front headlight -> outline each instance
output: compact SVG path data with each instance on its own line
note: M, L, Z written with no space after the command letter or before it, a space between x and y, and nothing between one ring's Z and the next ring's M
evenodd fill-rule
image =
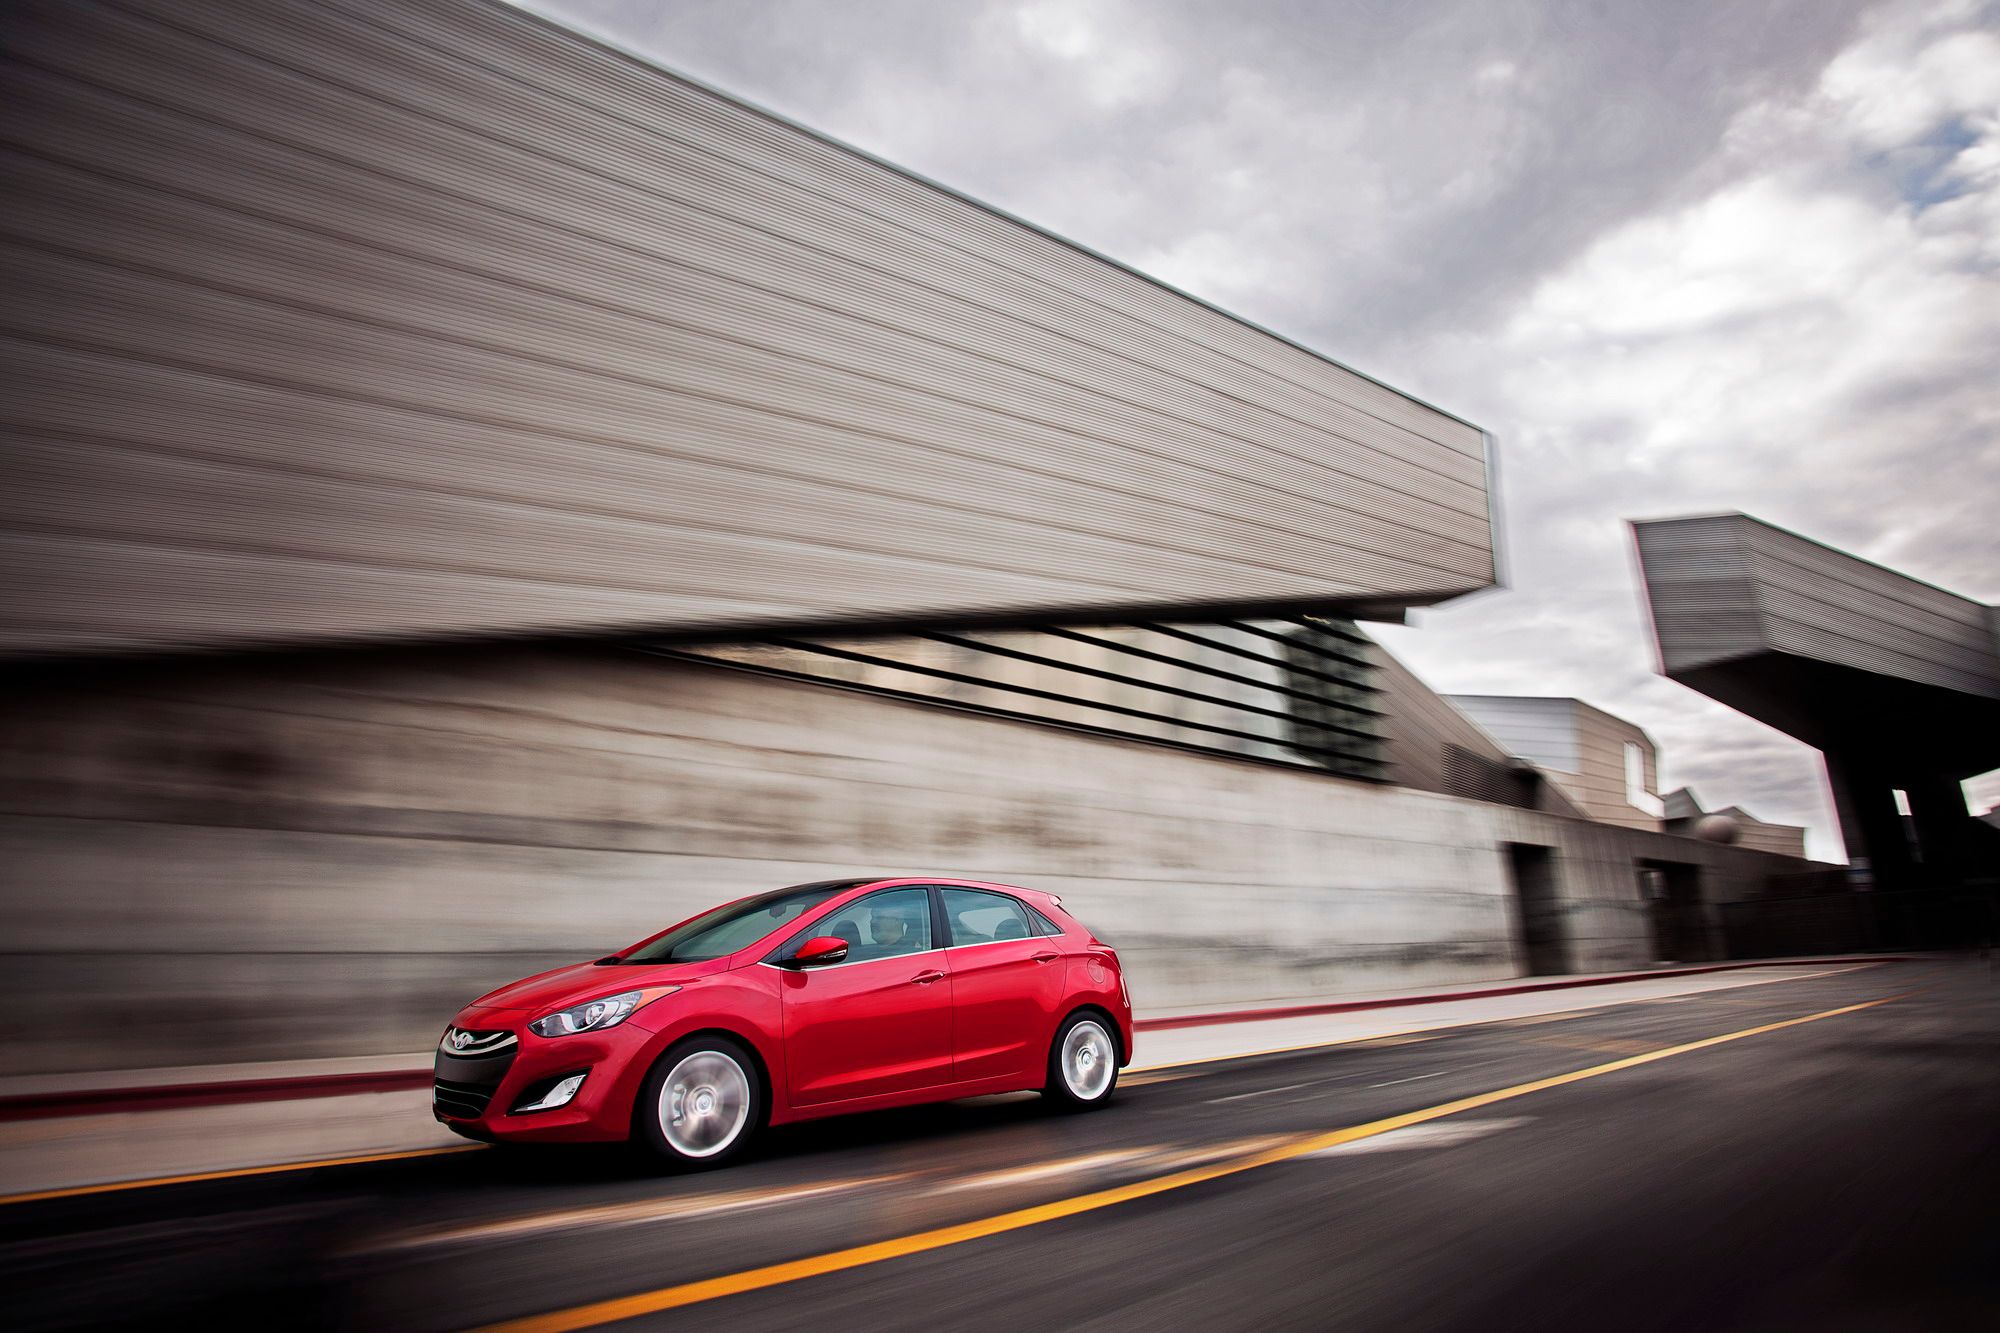
M547 1015L528 1024L529 1030L540 1036L553 1037L606 1029L618 1025L645 1003L676 991L679 987L659 987L630 991L587 1002Z

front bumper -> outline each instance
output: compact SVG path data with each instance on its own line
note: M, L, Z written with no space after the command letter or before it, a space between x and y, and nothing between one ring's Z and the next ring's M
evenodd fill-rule
M628 1022L604 1031L545 1039L526 1030L529 1011L467 1009L454 1020L453 1028L480 1034L471 1055L454 1054L442 1044L434 1056L434 1118L461 1136L487 1142L617 1142L629 1138L632 1100L648 1066L653 1034ZM544 1111L516 1112L558 1080L576 1073L587 1074L575 1097L564 1106ZM499 1041L501 1032L513 1036L511 1044Z

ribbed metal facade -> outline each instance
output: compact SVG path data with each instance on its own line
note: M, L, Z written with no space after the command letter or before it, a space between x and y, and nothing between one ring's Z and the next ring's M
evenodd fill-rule
M1423 605L1493 581L1484 435L1477 428L1069 244L751 107L501 4L280 0L249 6L188 0L79 4L9 5L0 70L0 369L10 485L0 495L0 651L57 651L454 633L680 631L1080 616L1084 611Z
M2000 625L1992 608L1738 513L1638 523L1634 527L1663 673L1822 750L1848 856L1878 889L1945 889L2000 882L2000 862L1988 830L1969 819L1963 779L2000 766Z
M1994 609L1741 514L1726 514L1635 524L1635 532L1665 672L1669 673L1763 653L1778 653L1943 689L2000 700L2000 636L1996 635Z
M1583 770L1582 742L1577 717L1577 701L1567 697L1547 697L1447 694L1446 701L1471 719L1510 753L1548 770L1575 775Z

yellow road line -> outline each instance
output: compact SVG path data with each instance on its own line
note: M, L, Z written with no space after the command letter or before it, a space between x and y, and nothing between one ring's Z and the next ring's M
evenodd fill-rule
M1734 1041L1864 1010L1902 998L1899 994L1689 1042L1329 1132L1295 1138L1273 1148L1132 1183L970 1221L800 1259L486 1326L475 1333L566 1333L951 1246L1073 1216L1251 1170L1467 1111Z
M44 1190L0 1197L1 1206L207 1181L303 1171L312 1169L422 1158L482 1150L484 1144L467 1144L421 1149L377 1153L147 1178Z

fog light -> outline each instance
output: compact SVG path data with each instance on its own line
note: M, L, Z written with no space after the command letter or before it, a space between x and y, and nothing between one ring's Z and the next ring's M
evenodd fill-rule
M542 1111L559 1108L573 1100L585 1080L586 1073L576 1073L560 1079L536 1100L515 1107L514 1114Z

